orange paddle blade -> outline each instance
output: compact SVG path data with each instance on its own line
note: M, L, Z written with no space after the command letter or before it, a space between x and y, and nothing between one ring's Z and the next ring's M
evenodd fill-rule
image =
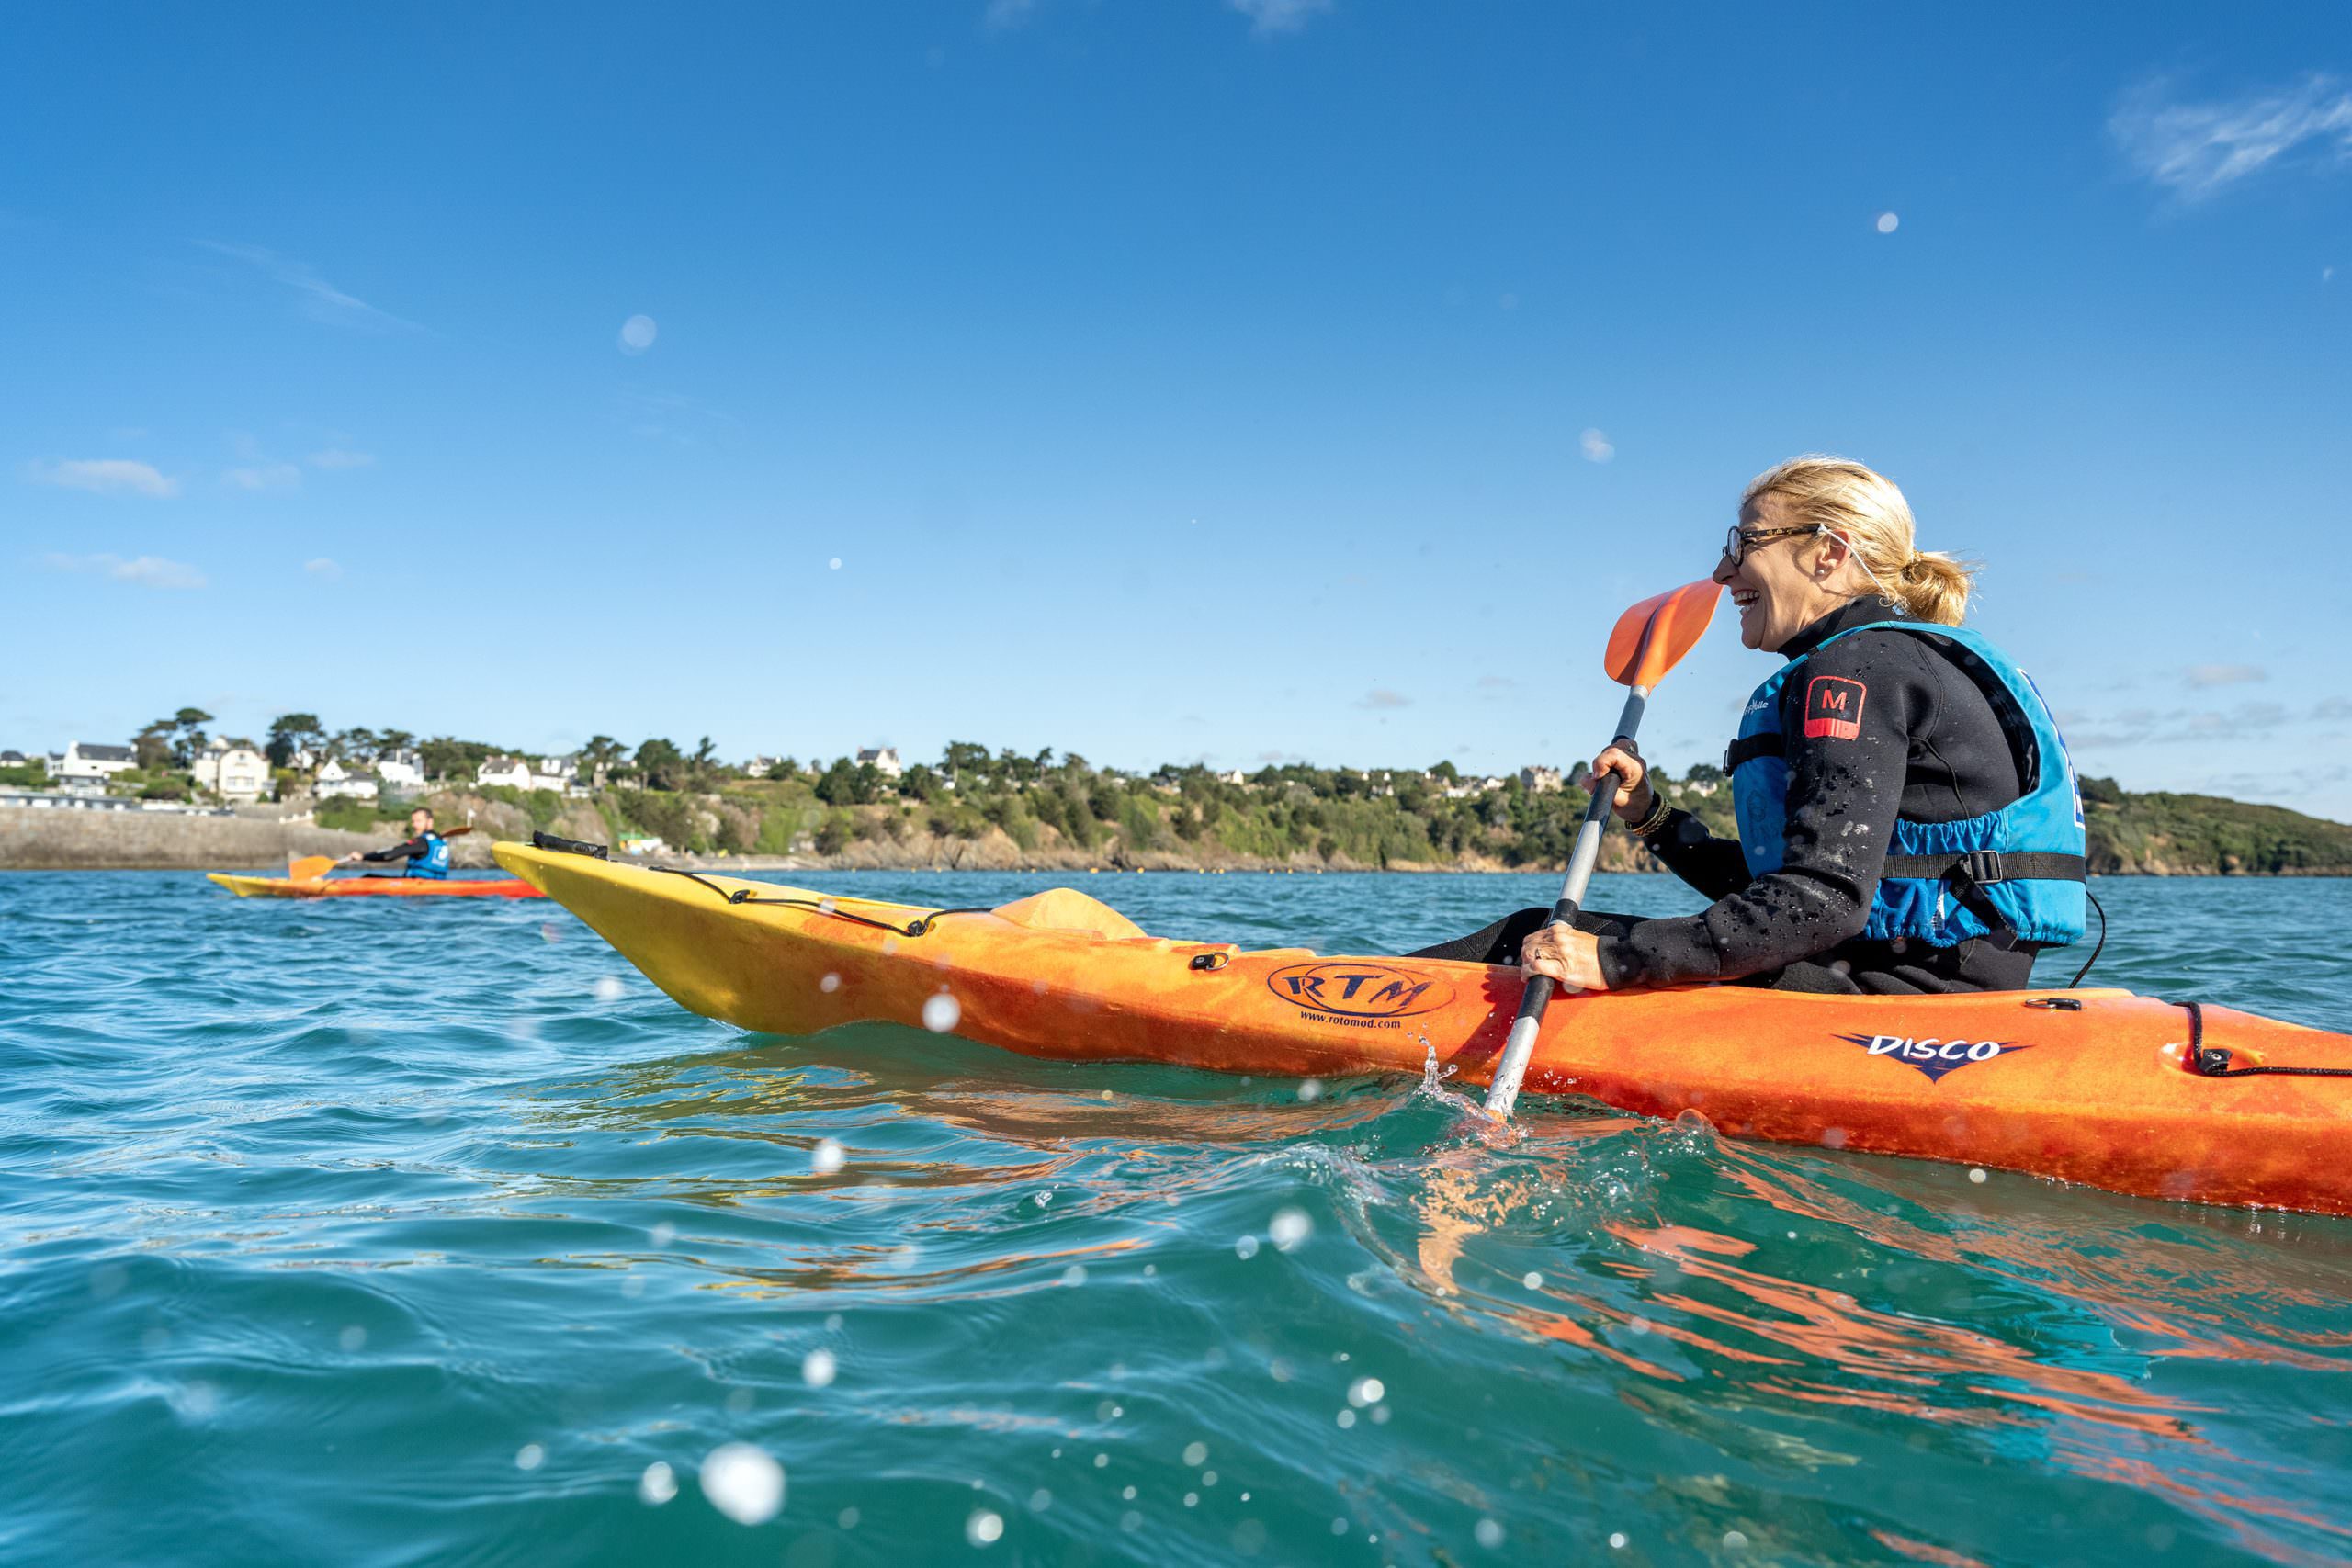
M322 879L337 863L334 856L314 855L303 857L289 857L288 868L288 880L299 882L309 882Z
M1612 680L1629 686L1652 687L1694 646L1708 626L1722 592L1721 586L1710 580L1691 583L1644 601L1625 610L1613 629L1605 650L1604 666Z
M445 839L467 834L475 830L473 826L469 824L435 829Z

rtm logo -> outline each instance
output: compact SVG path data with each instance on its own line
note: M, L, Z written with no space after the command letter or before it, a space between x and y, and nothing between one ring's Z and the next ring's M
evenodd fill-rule
M1280 968L1267 977L1266 986L1277 997L1308 1010L1359 1018L1396 1018L1429 1012L1453 1000L1452 987L1428 976L1379 964L1325 961Z
M2002 1055L2031 1048L2028 1045L2007 1042L1954 1040L1943 1041L1932 1037L1917 1039L1888 1035L1842 1034L1838 1038L1864 1046L1870 1055L1892 1056L1913 1066L1933 1081L1962 1066L1996 1058Z

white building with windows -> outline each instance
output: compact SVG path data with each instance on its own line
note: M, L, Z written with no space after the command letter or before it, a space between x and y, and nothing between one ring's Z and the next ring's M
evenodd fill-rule
M313 792L318 798L349 798L374 801L379 794L379 781L371 773L348 769L339 761L330 758L322 763L314 776Z
M862 749L856 754L855 761L859 765L871 764L887 779L896 780L902 776L904 770L896 748Z
M576 759L569 756L537 758L532 767L530 788L562 793L585 793L581 790Z
M501 754L485 758L477 770L477 784L484 786L506 786L526 791L535 788L532 765L525 759Z
M374 760L374 769L384 788L405 791L422 789L425 781L420 753L413 750L382 751Z
M101 793L114 776L136 767L136 756L132 747L85 743L73 740L51 766L51 774L62 787L68 790Z
M259 800L270 789L271 771L266 756L252 748L217 743L207 746L193 762L191 772L198 787L227 800L251 802Z

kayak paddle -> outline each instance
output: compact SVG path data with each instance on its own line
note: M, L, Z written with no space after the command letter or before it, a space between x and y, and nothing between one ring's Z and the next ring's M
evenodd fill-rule
M334 857L323 855L300 857L289 856L288 866L288 879L296 882L311 882L322 879L338 863Z
M1694 646L1709 624L1723 589L1711 579L1684 586L1637 604L1623 614L1612 629L1604 656L1604 666L1611 679L1631 688L1616 730L1615 744L1633 741L1653 687ZM1521 1006L1491 1079L1484 1110L1498 1121L1510 1118L1555 983L1548 976L1529 976ZM1578 911L1595 865L1615 792L1614 773L1595 790L1575 841L1563 888L1547 925L1569 924Z

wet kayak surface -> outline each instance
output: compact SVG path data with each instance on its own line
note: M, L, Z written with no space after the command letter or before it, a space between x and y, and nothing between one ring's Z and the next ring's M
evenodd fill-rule
M2307 1562L2352 1555L2352 1222L2119 1198L2007 1173L1723 1141L1706 1129L1531 1100L1517 1140L1481 1136L1449 1087L1402 1080L1255 1081L1159 1066L1051 1064L890 1025L797 1039L747 1035L678 1010L575 919L547 903L235 900L187 874L0 874L0 1556L11 1562ZM790 881L936 906L991 905L1067 881L1170 937L1389 953L1462 932L1553 894L1549 877L798 874ZM2352 1026L2344 881L2144 880L2096 883L2116 928L2096 978L2340 1030ZM1666 914L1696 903L1666 878L1600 878L1594 906Z

